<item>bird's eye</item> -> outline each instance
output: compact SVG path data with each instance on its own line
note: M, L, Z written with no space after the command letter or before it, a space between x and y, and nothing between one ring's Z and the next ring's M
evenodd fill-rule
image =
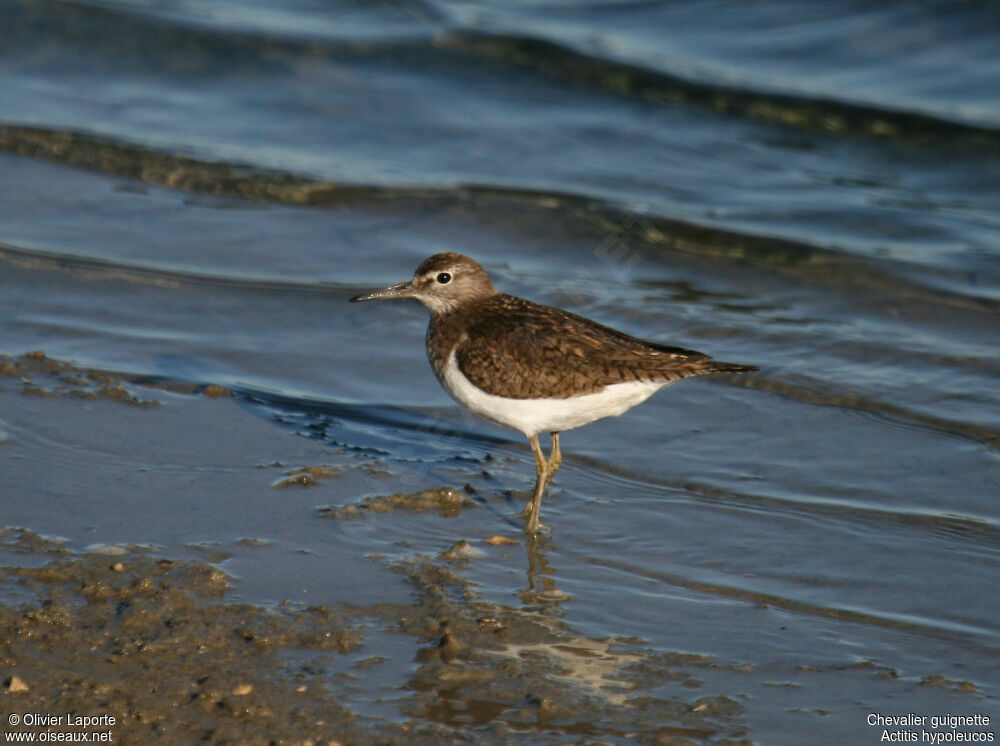
M437 282L440 284L446 284L450 282L452 278L451 274L446 272L442 272L437 275Z

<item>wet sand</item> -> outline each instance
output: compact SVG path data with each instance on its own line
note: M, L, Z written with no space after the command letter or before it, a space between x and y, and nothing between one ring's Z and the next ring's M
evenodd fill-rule
M714 743L747 744L738 719L743 707L731 698L691 695L689 701L640 696L651 684L668 679L690 679L682 670L709 664L695 656L675 661L646 658L625 641L580 639L551 619L476 601L460 574L442 562L422 558L397 566L415 592L412 604L260 607L226 600L231 579L208 563L175 561L140 552L74 554L29 532L7 530L3 538L5 550L52 557L42 568L3 567L3 584L35 599L0 609L0 626L5 640L6 710L25 713L65 713L114 718L112 728L53 727L51 732L112 731L114 743L243 743L247 744L466 743L506 743L516 733L532 733L543 743L570 734L595 738L630 735L643 742L662 744ZM415 638L418 649L406 682L407 696L398 719L364 717L342 705L338 682L349 685L389 662L377 645L365 641L367 630ZM365 654L347 667L336 659L361 651Z
M915 678L873 658L827 666L792 656L778 667L753 663L761 630L751 631L743 661L652 647L635 635L592 637L565 621L564 604L570 599L556 575L550 539L525 540L514 522L498 534L479 518L482 533L458 539L452 527L461 514L496 510L495 500L472 484L372 494L371 487L392 482L400 463L319 444L250 414L231 391L219 387L146 380L74 367L37 353L0 360L3 474L7 487L40 500L0 531L1 700L7 713L36 717L8 731L90 734L126 744L260 744L637 743L667 746L754 744L754 720L768 712L792 738L831 726L830 687L903 698L914 711L989 712L990 700L973 682L937 672ZM527 573L515 604L496 601L496 590L471 579L485 561ZM426 537L405 538L406 519L442 522L453 540L430 552ZM391 551L359 552L350 531L384 530L394 523ZM332 554L320 558L302 527L317 530ZM751 610L782 602L762 596L737 600ZM870 736L862 722L831 729ZM68 500L44 499L67 489L68 480L78 485ZM635 625L628 607L618 614L623 630ZM84 467L70 457L86 443ZM283 521L293 526L298 538L281 535ZM113 442L132 445L109 459ZM724 598L726 589L690 588ZM48 726L40 716L64 717Z
M542 605L515 608L485 601L463 574L471 560L524 543L516 532L461 541L436 556L414 551L402 560L375 555L364 560L402 578L408 597L358 605L349 593L332 593L318 605L285 599L276 603L247 603L233 597L242 582L222 570L228 552L212 545L170 549L121 543L79 546L80 542L42 535L56 527L40 516L32 529L7 525L0 532L0 622L4 684L0 697L7 712L65 717L53 726L22 724L10 731L110 734L113 742L131 744L362 744L508 743L530 735L529 742L638 742L677 746L696 743L749 744L738 698L701 691L698 672L719 666L703 656L649 654L636 639L593 639L576 633ZM101 418L137 441L145 437L143 426L158 427L157 410L209 407L215 419L238 418L239 410L223 389L132 381L50 360L40 352L0 362L0 395L6 420L3 449L21 462L16 468L42 481L53 464L25 463L11 452L30 423L51 416L83 434ZM473 501L454 487L378 497L315 511L315 522L352 521L365 512L434 512L445 518ZM275 501L292 489L339 477L337 466L285 468L269 488ZM371 702L352 708L358 689L377 693L395 714L376 713ZM666 682L674 682L687 696L666 698L655 693ZM233 543L251 552L269 542L245 537ZM528 554L544 565L544 547L531 541ZM149 420L127 418L139 408ZM395 675L400 684L384 686Z

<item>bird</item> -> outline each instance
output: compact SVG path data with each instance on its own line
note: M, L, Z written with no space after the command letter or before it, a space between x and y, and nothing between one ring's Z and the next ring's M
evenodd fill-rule
M351 302L414 298L431 312L425 339L427 357L441 385L459 404L477 416L525 434L535 458L536 482L524 512L527 534L534 536L549 528L540 522L541 498L562 463L559 433L608 417L621 415L665 386L685 378L708 374L738 374L758 370L756 366L722 362L696 351L643 340L573 313L497 291L488 273L474 260L459 253L447 252L430 255L417 268L411 280L351 297ZM552 446L546 459L538 435L549 432Z

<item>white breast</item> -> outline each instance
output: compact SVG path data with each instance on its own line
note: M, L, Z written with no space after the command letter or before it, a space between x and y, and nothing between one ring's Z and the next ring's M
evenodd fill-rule
M632 382L613 384L599 392L563 399L513 399L489 394L476 387L461 371L453 350L439 380L450 395L464 407L475 414L498 424L518 430L527 435L542 432L558 432L579 427L605 417L617 416L645 400L659 389L668 384L664 382Z

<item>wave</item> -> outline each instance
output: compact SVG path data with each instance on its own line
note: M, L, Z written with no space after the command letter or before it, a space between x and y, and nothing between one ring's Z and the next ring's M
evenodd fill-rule
M444 187L394 186L342 183L316 179L296 173L246 165L202 160L80 132L0 124L0 150L177 189L277 203L308 206L333 206L360 202L391 202L400 200L443 205L453 204L482 205L497 201L521 205L542 211L559 211L572 214L574 221L607 235L636 240L652 251L681 252L716 260L757 264L813 283L898 298L903 301L987 314L1000 314L1000 301L993 298L953 292L896 273L892 261L861 257L792 240L735 232L658 215L637 215L621 205L584 194L537 191L494 185L468 184Z
M201 285L232 287L254 291L275 291L300 294L329 294L346 298L361 289L348 284L338 283L267 279L257 277L186 271L140 263L73 255L0 243L0 262L34 270L70 272L74 274L113 278L127 282L166 287ZM1000 430L981 424L938 416L854 392L838 389L829 382L799 378L795 380L770 373L766 370L757 376L730 380L729 385L751 388L808 405L836 407L925 432L933 432L978 443L992 449L1000 448ZM340 406L329 402L306 402L300 399L288 400L284 404L314 413L333 414L332 407ZM253 399L263 397L278 403L278 394L247 390L245 394ZM407 427L405 416L402 421L394 409L386 421L398 426ZM983 361L954 361L974 368ZM339 413L350 418L358 415L353 411ZM993 365L987 365L986 376L993 373ZM850 347L851 343L845 340L842 345ZM455 427L448 423L446 430Z
M437 40L438 46L485 59L525 68L583 86L666 105L695 107L726 115L770 121L797 128L821 131L837 135L862 135L885 139L940 138L966 140L994 151L1000 150L1000 131L990 127L937 117L918 112L871 107L827 98L804 97L759 91L698 81L582 52L552 41L524 36L493 35L481 32L457 31Z
M171 267L69 254L42 249L22 247L0 242L0 260L14 266L33 270L70 272L77 275L119 279L127 282L166 287L177 287L187 285L233 286L248 290L267 291L273 290L296 293L328 293L341 291L345 297L356 292L356 288L329 282L301 282L229 274L223 275L203 272L181 271Z
M25 0L0 6L0 27L13 31L0 41L0 51L37 58L51 48L57 57L50 63L75 64L75 59L62 45L75 45L94 65L106 67L109 74L131 64L159 75L182 74L193 67L250 72L310 59L375 58L394 61L403 66L430 65L452 70L484 65L517 71L528 71L578 87L663 105L693 107L729 116L768 121L790 127L832 134L890 139L951 141L966 146L1000 153L1000 130L989 126L916 111L858 104L831 97L812 97L768 91L707 80L701 80L614 59L546 38L463 27L441 10L415 0L399 3L398 14L415 20L413 31L402 35L389 28L378 36L380 17L373 17L371 32L341 35L337 23L319 23L311 30L263 31L252 24L222 26L195 15L170 14L156 9L121 8L70 2L29 2ZM102 43L112 37L115 44Z

